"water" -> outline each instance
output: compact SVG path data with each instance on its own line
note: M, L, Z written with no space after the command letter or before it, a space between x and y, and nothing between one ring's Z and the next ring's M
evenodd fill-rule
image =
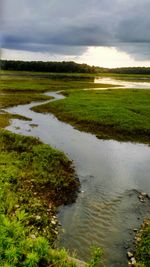
M76 203L69 206L61 207L58 216L61 223L64 229L59 242L59 246L63 246L71 251L76 250L78 259L86 260L89 258L90 250L90 246L95 244L104 248L104 259L100 266L111 267L127 267L126 250L133 238L133 228L137 228L145 217L150 214L150 204L147 199L146 203L141 203L138 199L138 191L145 191L150 194L150 147L143 144L136 144L128 142L106 141L98 139L92 134L81 132L69 125L60 121L54 116L50 114L41 114L30 110L30 108L41 103L30 103L32 104L22 105L7 109L8 112L22 115L31 118L33 122L13 119L11 125L7 129L19 134L32 135L40 138L43 142L51 145L56 148L63 151L73 160L76 172L81 182L81 191L78 196ZM59 99L63 96L56 93L48 93Z
M97 78L95 79L95 83L111 84L116 85L116 88L119 88L118 84L119 85L121 86L119 87L126 88L131 88L140 89L138 88L145 89L150 89L150 78L139 78L135 80L131 81L133 80L122 80L118 78L114 79L116 78L104 77L102 78Z

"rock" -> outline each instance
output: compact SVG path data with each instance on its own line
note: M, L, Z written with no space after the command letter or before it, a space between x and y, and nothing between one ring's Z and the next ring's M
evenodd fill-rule
M56 230L53 232L57 235L58 235L58 231Z
M133 258L133 253L129 251L128 250L127 255L129 259Z
M141 238L139 237L137 237L135 238L136 242L140 242L141 240Z
M147 196L146 196L149 200L150 198L150 194L147 194Z
M78 266L79 267L86 267L87 264L86 263L75 258L69 257L69 261L70 259L71 261L72 262Z
M54 225L56 225L56 221L52 219L51 223Z
M136 261L134 257L132 257L131 260L132 266L135 266L136 265Z
M144 228L150 225L150 222L149 221L145 221L144 226Z
M140 195L143 197L146 197L147 195L147 193L143 192L142 191Z
M143 196L139 195L139 197L138 197L141 202L144 200Z

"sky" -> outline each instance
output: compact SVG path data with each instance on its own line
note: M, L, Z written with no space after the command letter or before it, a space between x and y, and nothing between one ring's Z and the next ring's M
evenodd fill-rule
M1 55L2 59L25 60L62 61L74 61L78 63L85 63L92 65L106 67L141 66L150 66L150 18L149 14L150 8L150 0L62 0L1 0L0 15L0 33Z

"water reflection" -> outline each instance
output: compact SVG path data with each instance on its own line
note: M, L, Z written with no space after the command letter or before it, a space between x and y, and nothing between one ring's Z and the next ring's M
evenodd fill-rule
M119 88L118 85L120 85L122 87L127 88L144 89L150 89L150 79L146 80L139 79L138 81L138 79L134 80L125 80L117 78L115 79L116 78L104 77L106 78L102 77L104 78L97 78L95 79L95 83L112 84L117 86L117 88Z

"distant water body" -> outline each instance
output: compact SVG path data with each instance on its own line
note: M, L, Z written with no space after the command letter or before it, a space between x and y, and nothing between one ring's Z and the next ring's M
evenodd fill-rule
M120 88L119 87L118 85L122 86L121 87L126 89L127 88L144 89L150 89L150 78L141 78L137 79L137 78L133 80L123 80L122 78L122 80L118 78L114 79L116 78L105 77L101 77L103 78L97 78L95 79L95 83L111 84L116 85L116 88Z

